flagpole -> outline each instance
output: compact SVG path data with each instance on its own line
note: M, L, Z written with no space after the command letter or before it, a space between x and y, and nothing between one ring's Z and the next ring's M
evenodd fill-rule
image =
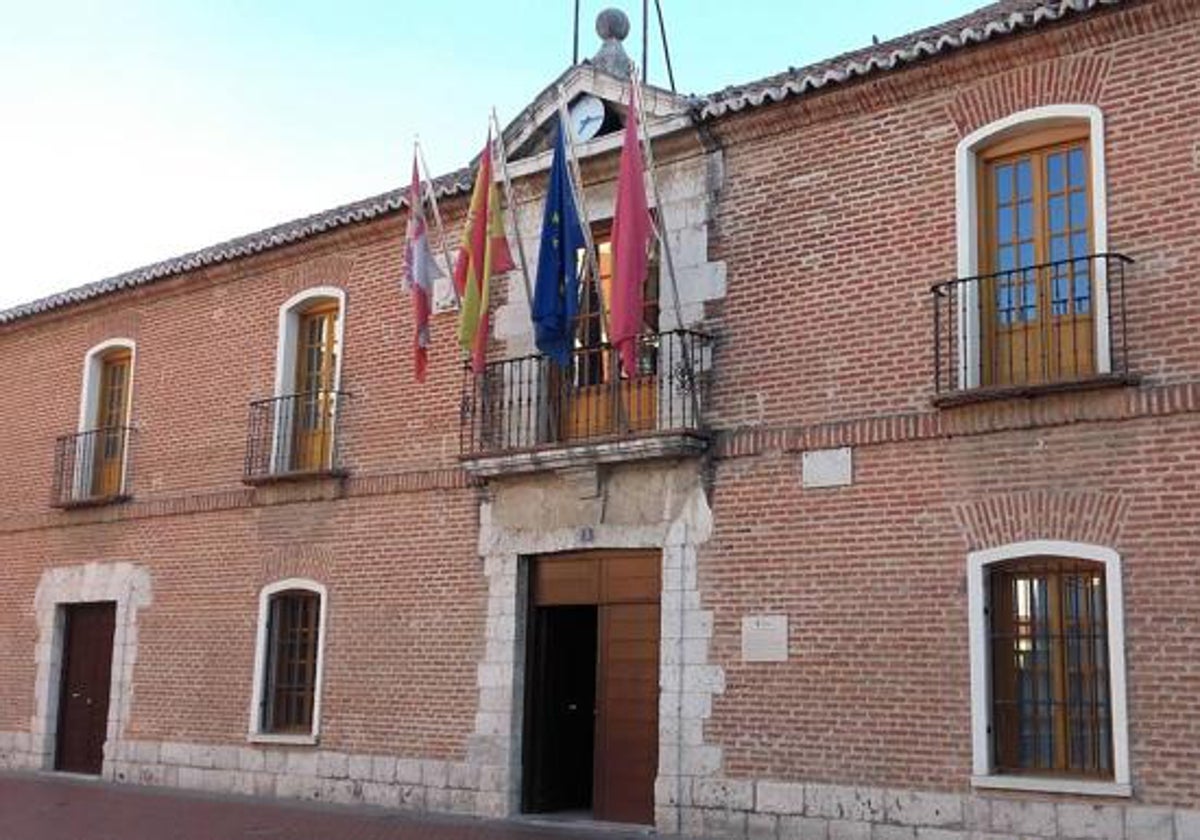
M684 327L677 280L674 268L673 256L665 228L665 220L662 203L655 174L656 166L645 120L644 105L635 67L631 75L632 97L639 121L639 132L652 192L654 196L657 213L653 215L656 233L662 246L672 290L673 304L677 322L676 327L680 330Z
M604 292L600 279L597 256L591 229L591 223L584 197L582 173L575 151L573 138L566 106L565 90L560 83L557 87L560 125L570 164L568 168L573 196L577 207L582 217L582 226L586 249L585 261L599 305L599 318L602 332L611 345L613 338L605 306ZM612 393L616 409L616 420L619 428L625 428L626 413L620 394L620 366L615 344L613 348ZM634 375L634 371L628 371L631 381Z
M502 133L494 106L491 113L491 119L496 132L496 141L502 178L510 220L516 242L521 265L521 270L528 306L531 313L533 305L533 293L528 271L528 265L525 253L514 200L512 185L508 169L506 152Z
M452 277L454 269L447 246L445 233L432 177L429 172L420 143L418 138L414 138L414 146L420 166L424 173L434 217L439 233L440 250L446 263L446 275L455 298L456 306L461 307L461 299ZM411 213L414 208L409 208Z
M564 133L564 142L568 152L571 189L575 203L582 217L582 229L586 247L585 264L600 304L599 313L603 333L611 341L611 335L606 314L603 290L601 286L594 242L592 235L590 218L584 198L581 172L575 150L566 104L564 89L560 83L557 88L560 131Z
M658 237L662 247L672 291L673 304L676 320L676 329L681 331L685 328L677 279L675 271L672 251L666 231L664 211L655 173L656 167L645 117L642 87L638 81L637 69L635 65L630 75L631 91L631 98L637 111L641 139L652 191L658 216L654 221ZM681 347L686 367L693 373L699 373L695 369L687 339L681 339ZM694 416L699 417L699 405L696 393L692 392Z

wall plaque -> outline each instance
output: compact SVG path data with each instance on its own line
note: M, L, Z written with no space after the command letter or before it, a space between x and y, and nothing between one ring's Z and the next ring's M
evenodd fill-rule
M747 616L742 618L742 662L779 662L788 660L788 615L775 615Z

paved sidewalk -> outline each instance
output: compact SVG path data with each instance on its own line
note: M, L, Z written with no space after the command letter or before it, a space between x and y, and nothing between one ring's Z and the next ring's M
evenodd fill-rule
M95 780L48 775L0 774L0 840L565 840L572 837L581 840L646 840L649 831L597 829L579 824L546 825L517 821L487 821L311 803L211 795L166 789L115 785Z

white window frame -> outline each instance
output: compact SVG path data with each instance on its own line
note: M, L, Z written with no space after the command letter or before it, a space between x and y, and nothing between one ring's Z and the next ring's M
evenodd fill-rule
M1108 796L1131 796L1126 687L1126 663L1121 556L1111 548L1075 542L1054 540L1032 540L971 552L967 557L972 724L973 768L972 783L973 787ZM1028 776L995 773L991 740L992 709L991 661L985 610L989 602L987 571L990 566L1004 561L1037 557L1062 557L1096 562L1104 566L1108 634L1109 672L1114 777L1111 782L1063 777Z
M260 592L252 693L249 720L248 741L258 743L313 745L319 742L321 702L324 678L325 643L328 623L328 592L323 584L307 578L287 578L264 586ZM263 729L262 708L267 681L265 672L270 641L268 635L271 599L275 594L291 590L311 591L319 597L317 653L311 729L309 733L272 733Z
M1093 247L1096 254L1108 254L1107 187L1104 118L1100 107L1088 104L1057 104L1019 111L978 129L959 141L956 151L956 221L958 278L978 277L980 269L978 217L979 197L978 171L979 155L989 146L1011 137L1059 125L1087 121L1089 128ZM979 387L980 334L978 289L973 285L964 287L959 299L958 324L958 386L964 389ZM1102 259L1096 267L1095 315L1096 371L1100 375L1111 373L1111 360L1107 266Z
M76 500L87 498L91 486L93 462L86 452L88 448L82 434L96 429L103 364L103 355L115 349L124 349L130 351L129 378L127 384L125 415L128 423L132 422L133 393L137 351L135 340L117 336L90 347L84 358L77 429L81 436L76 438L71 498ZM122 470L120 486L125 489L128 471L129 445L127 439L123 452Z
M319 286L306 289L293 295L280 306L278 316L278 332L273 397L277 399L294 393L297 361L296 354L301 313L315 300L332 299L337 300L338 312L335 321L335 350L334 391L340 391L346 309L346 292L337 286ZM273 415L271 474L287 473L290 461L292 437L287 432L277 403ZM330 445L334 448L337 423L330 430ZM335 403L332 408L334 416L340 407Z

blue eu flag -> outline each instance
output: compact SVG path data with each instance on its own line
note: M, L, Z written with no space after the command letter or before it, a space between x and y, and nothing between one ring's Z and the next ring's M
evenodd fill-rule
M585 240L571 188L567 166L564 127L559 124L544 211L536 281L531 307L537 348L563 368L569 365L574 340L575 324L579 304L578 251L585 247Z

